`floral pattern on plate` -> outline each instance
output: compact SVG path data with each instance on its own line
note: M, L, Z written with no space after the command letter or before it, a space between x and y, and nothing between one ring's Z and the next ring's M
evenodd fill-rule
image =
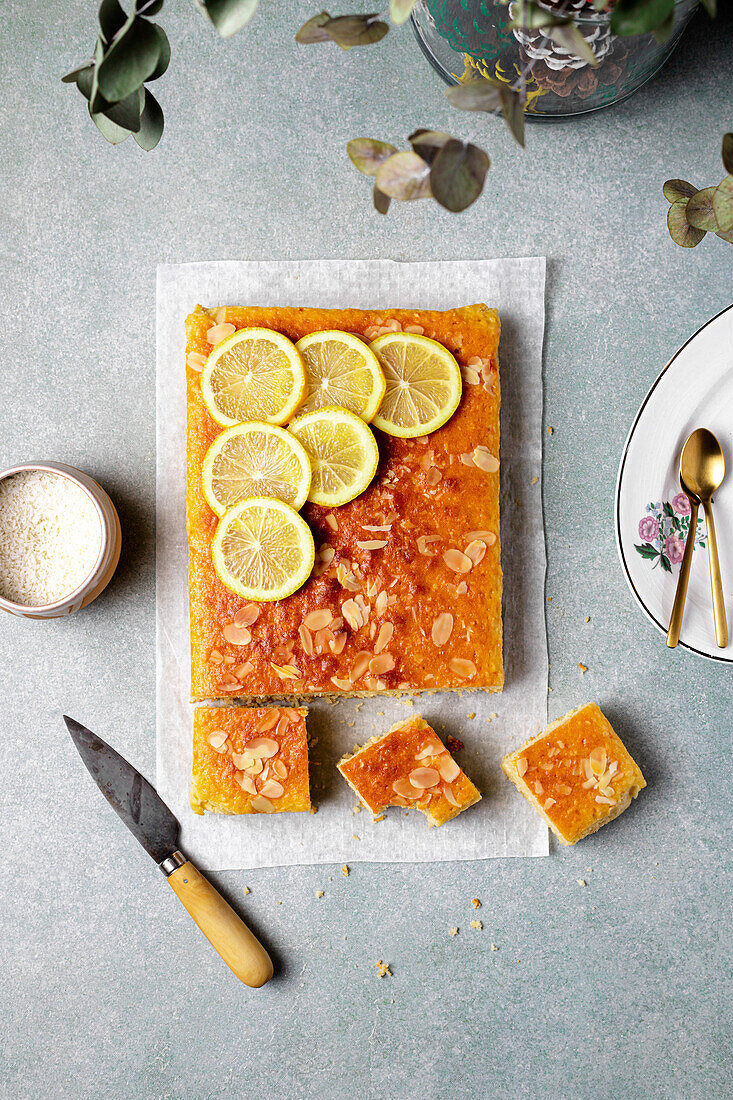
M638 530L641 543L633 545L638 554L652 562L654 568L660 564L663 570L672 573L672 567L681 563L689 530L690 516L690 503L685 493L679 493L671 501L661 501L647 505L645 514L639 521ZM706 548L703 519L700 515L697 520L696 541L696 548Z

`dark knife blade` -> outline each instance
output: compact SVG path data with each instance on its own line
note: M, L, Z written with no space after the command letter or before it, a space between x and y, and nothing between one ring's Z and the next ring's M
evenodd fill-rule
M176 851L180 827L177 819L146 779L126 760L87 728L70 717L64 716L64 720L82 760L107 800L150 856L159 864Z

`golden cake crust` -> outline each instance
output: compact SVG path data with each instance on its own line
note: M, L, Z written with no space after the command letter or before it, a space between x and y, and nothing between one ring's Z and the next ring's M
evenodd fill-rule
M201 307L187 318L187 401L188 409L187 492L192 698L196 700L232 697L257 701L275 697L479 688L500 691L503 684L499 520L499 443L498 314L482 304L444 312L401 310L360 311L289 308L233 308L205 311ZM210 416L201 396L199 366L211 350L206 332L221 320L236 327L268 326L295 340L312 331L336 328L372 338L387 327L419 330L448 347L458 358L464 378L463 397L456 413L441 430L419 440L398 439L376 431L381 463L373 484L355 500L335 510L308 504L302 511L314 534L317 552L315 572L305 586L284 601L255 605L248 644L233 644L232 623L250 618L245 602L223 585L213 569L210 545L218 521L205 500L200 480L205 452L221 429ZM314 611L331 611L331 625L311 630L305 623ZM443 632L451 615L449 639L437 645L432 634L439 616ZM385 542L377 549L364 544Z
M306 708L252 708L221 706L194 708L193 762L190 804L196 814L208 812L237 815L241 814L308 811L310 807L308 756L305 721L307 712ZM256 763L250 775L242 768L249 762L244 756L249 745L264 767L256 774ZM243 789L242 782L247 783L247 776L256 789ZM272 784L273 779L283 789L281 795ZM269 755L259 756L263 747ZM270 743L258 748L263 739Z
M455 762L434 730L420 715L415 715L392 726L385 734L375 737L351 754L345 755L338 763L338 769L366 807L375 815L389 806L415 807L425 813L430 825L442 825L481 799L479 791ZM439 777L433 785L424 789L423 797L405 797L399 794L394 785L406 791L411 785L409 777L427 768ZM444 776L440 772L447 768Z
M623 812L646 784L641 771L597 705L592 702L565 715L519 749L503 758L502 767L508 778L544 818L562 842L568 846L596 831Z

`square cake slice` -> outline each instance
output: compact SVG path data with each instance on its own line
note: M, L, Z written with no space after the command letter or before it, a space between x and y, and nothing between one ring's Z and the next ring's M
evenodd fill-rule
M480 793L457 764L431 726L418 714L394 725L385 734L373 738L353 753L345 755L338 763L338 769L366 808L376 815L389 806L414 807L423 812L432 826L442 825L482 799Z
M281 698L471 689L501 691L503 684L499 510L499 319L496 311L481 304L445 311L229 307L207 310L200 307L187 318L187 509L191 643L191 694L194 701L235 699L257 704ZM309 503L301 511L315 538L315 568L303 587L284 600L253 605L224 586L213 567L211 545L218 521L202 489L202 467L207 450L223 428L212 419L201 394L201 368L222 332L254 326L268 327L295 341L316 330L341 329L370 340L384 332L409 331L440 342L455 355L463 375L462 395L457 409L444 426L428 436L403 440L374 429L380 456L377 473L367 490L344 506L328 508Z
M203 815L205 811L233 815L259 813L302 812L310 810L306 708L247 708L226 706L194 708L193 769L189 803L195 813Z
M563 844L571 845L599 829L623 812L646 784L641 771L597 705L592 702L561 717L519 749L503 758L502 767L508 778L543 817Z

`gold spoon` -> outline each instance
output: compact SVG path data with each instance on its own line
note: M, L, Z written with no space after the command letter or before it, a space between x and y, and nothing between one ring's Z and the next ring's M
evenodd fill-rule
M725 464L722 449L715 435L705 428L698 428L688 438L681 453L679 477L681 488L690 501L691 511L687 538L667 638L667 647L674 648L678 644L694 546L699 505L702 504L705 513L716 637L717 645L723 649L729 644L715 529L711 507L712 495L719 487L725 476Z

